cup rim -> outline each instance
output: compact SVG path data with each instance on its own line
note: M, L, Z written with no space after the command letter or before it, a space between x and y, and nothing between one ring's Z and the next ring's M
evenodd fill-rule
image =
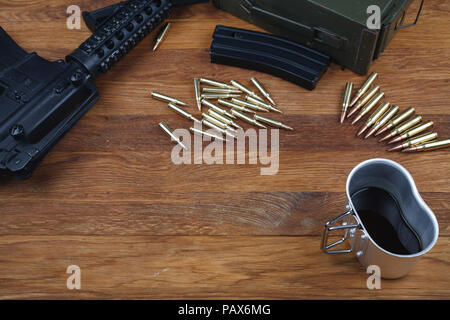
M398 163L394 161L388 159L380 158L374 158L362 162L353 168L349 175L347 179L346 186L346 192L348 200L349 205L357 220L359 225L363 228L365 234L376 247L382 251L390 255L400 258L412 258L420 256L430 251L437 241L439 234L439 228L437 220L435 215L422 198L418 190L414 180L410 173L402 166ZM352 178L356 171L363 167L373 163L381 163L390 165L396 168L401 171L408 180L410 184L414 196L418 201L419 205L425 210L430 218L434 226L436 231L433 236L433 239L429 245L417 253L404 255L393 253L379 246L373 239L369 233L366 229L353 205L350 195L349 189L349 185Z

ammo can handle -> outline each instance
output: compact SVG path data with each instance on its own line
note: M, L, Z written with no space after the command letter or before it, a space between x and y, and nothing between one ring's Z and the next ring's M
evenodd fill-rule
M421 14L423 6L425 0L422 0L415 20L413 23L407 25L403 25L403 22L405 18L407 11L406 11L402 17L401 21L400 22L396 27L397 30L403 29L416 25Z
M337 49L342 48L346 40L333 32L324 28L316 27L311 27L278 15L275 13L268 11L257 6L253 5L246 1L241 4L241 6L249 15L253 23L258 20L281 26L297 34L300 34L309 38L314 38L318 42L322 43Z

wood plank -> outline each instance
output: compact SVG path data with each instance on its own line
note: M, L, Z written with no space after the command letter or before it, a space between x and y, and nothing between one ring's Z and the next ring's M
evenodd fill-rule
M103 298L122 298L175 299L179 298L288 299L347 298L366 299L448 298L450 291L448 284L450 280L448 248L450 238L440 238L435 248L421 259L415 268L407 277L397 280L381 280L381 290L368 290L366 284L368 276L355 258L349 255L331 256L321 253L319 249L320 239L316 237L138 237L50 236L39 237L27 236L19 237L0 236L0 298ZM66 285L66 267L74 264L81 268L81 290L67 290Z
M248 192L206 193L192 192L191 193L127 194L128 200L103 199L98 200L74 198L70 199L59 199L58 195L37 193L29 196L24 201L22 194L17 194L15 199L2 200L2 218L0 222L0 235L95 235L101 236L128 235L132 236L145 235L203 235L254 236L273 235L289 236L298 235L310 235L321 236L324 222L344 212L346 197L344 193L326 192L290 192L270 193ZM423 198L433 211L439 222L441 236L450 236L448 193L423 193ZM29 212L29 207L33 207L33 213Z
M0 198L12 193L31 194L37 191L52 194L69 194L73 197L85 197L89 194L96 196L101 195L120 199L131 194L139 194L151 192L178 192L182 190L225 192L239 191L244 192L296 192L300 191L313 192L343 192L347 176L356 164L368 159L385 156L385 150L336 152L332 151L309 151L308 152L288 151L279 151L279 173L272 175L261 175L261 169L271 167L268 165L248 164L248 156L245 165L173 165L170 154L166 151L102 153L53 152L44 160L30 181L8 181L8 188L0 188ZM433 153L431 158L428 153L408 154L392 154L388 158L400 162L414 177L420 192L450 192L450 186L448 182L449 162L449 151ZM161 149L171 148L171 143L167 140L159 141Z
M173 146L164 132L159 128L158 123L162 121L168 124L171 129L183 129L187 130L193 125L191 121L180 116L162 104L159 109L163 109L164 114L156 115L135 114L129 115L88 115L73 128L55 148L55 152L97 152L120 153L125 151L142 152L154 151L154 150L170 152ZM289 115L269 114L271 118L282 122L294 128L295 131L279 130L279 147L282 152L300 151L309 152L329 151L332 144L332 151L340 152L353 151L375 152L383 157L395 157L412 159L421 156L417 154L399 155L385 151L393 146L377 142L384 135L364 140L355 136L366 121L362 121L353 126L348 123L342 125L336 124L337 115ZM432 120L435 124L431 131L438 132L441 137L450 137L450 115L427 115L423 114L423 122ZM256 127L239 120L235 121L246 130L251 129L256 130ZM267 142L270 148L271 131L269 127ZM206 140L203 144L204 148L212 142ZM200 119L202 115L197 112L195 116ZM191 144L195 137L191 134ZM440 153L447 153L447 150L441 150Z

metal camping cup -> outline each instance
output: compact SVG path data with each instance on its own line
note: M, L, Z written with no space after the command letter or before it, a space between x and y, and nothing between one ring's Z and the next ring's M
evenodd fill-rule
M352 170L347 180L346 189L348 201L347 212L329 221L325 225L322 240L322 250L326 253L330 254L355 252L360 263L366 268L371 265L379 265L382 278L394 279L404 276L412 269L419 257L431 250L438 238L438 224L435 216L420 196L412 177L406 169L394 161L383 159L372 159L361 163ZM364 195L357 198L361 190L374 190L380 194L384 192L391 196L396 205L381 207L383 202L375 199L364 199ZM405 253L398 253L386 248L385 243L390 240L386 238L389 230L394 231L400 246L412 250ZM328 244L329 233L342 229L343 237L334 243ZM350 243L350 249L337 250L332 248L347 241ZM386 224L372 224L377 218ZM364 207L364 203L369 204L374 208ZM373 212L367 216L365 212ZM396 206L397 210L392 210Z

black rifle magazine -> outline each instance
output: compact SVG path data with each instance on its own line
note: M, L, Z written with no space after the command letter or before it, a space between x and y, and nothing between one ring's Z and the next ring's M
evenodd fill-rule
M330 62L330 57L310 48L280 37L269 34L253 31L218 25L214 31L213 38L210 50L210 58L212 63L222 64L264 72L294 83L312 91L316 87L317 83L326 71Z

